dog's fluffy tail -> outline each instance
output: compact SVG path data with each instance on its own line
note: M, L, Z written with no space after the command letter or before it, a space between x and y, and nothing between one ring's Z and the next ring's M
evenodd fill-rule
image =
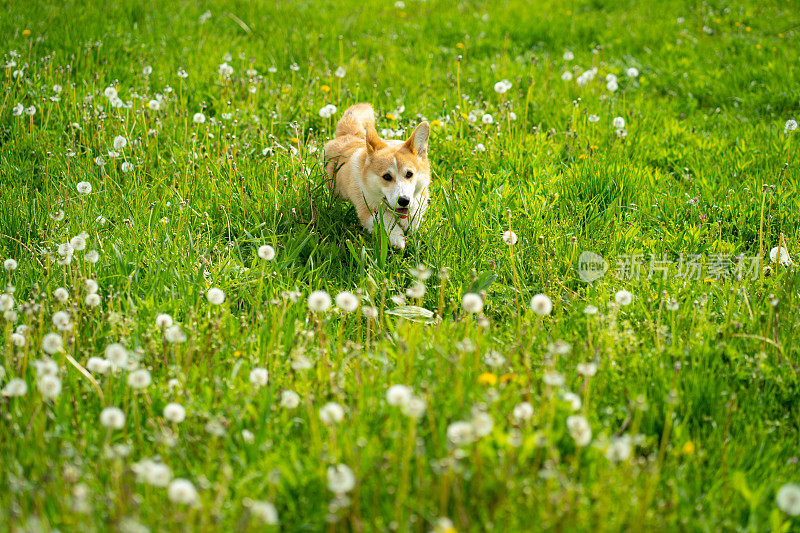
M351 135L363 138L366 138L366 132L369 127L375 128L375 116L372 106L366 103L359 103L348 108L338 123L336 129L335 136L338 137L346 135Z

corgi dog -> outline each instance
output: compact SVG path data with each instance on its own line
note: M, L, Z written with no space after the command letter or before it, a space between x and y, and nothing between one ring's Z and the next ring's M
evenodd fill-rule
M332 186L337 194L354 205L359 219L369 233L374 233L376 223L383 224L393 248L399 250L405 249L405 232L418 230L429 203L430 168L428 156L429 123L424 121L417 125L407 140L385 140L380 138L375 128L375 114L370 104L360 103L348 108L338 122L334 137L324 145L324 153L326 170Z

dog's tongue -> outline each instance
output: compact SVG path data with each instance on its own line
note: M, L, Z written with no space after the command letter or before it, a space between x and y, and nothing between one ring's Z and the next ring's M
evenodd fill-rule
M396 208L395 210L396 214L400 216L401 219L406 219L408 215L408 208Z

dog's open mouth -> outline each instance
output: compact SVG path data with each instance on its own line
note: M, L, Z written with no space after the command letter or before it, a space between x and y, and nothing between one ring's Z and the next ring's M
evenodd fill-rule
M409 211L409 207L392 207L386 202L383 204L389 209L393 211L399 218L404 219L408 218Z

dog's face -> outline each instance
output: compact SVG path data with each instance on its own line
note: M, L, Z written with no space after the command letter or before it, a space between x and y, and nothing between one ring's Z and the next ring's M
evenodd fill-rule
M366 139L367 156L363 173L367 190L375 196L380 195L382 201L401 218L406 218L420 195L430 185L430 166L428 160L428 140L430 129L428 122L422 122L414 130L406 141L385 141L379 138L374 128L368 128Z

